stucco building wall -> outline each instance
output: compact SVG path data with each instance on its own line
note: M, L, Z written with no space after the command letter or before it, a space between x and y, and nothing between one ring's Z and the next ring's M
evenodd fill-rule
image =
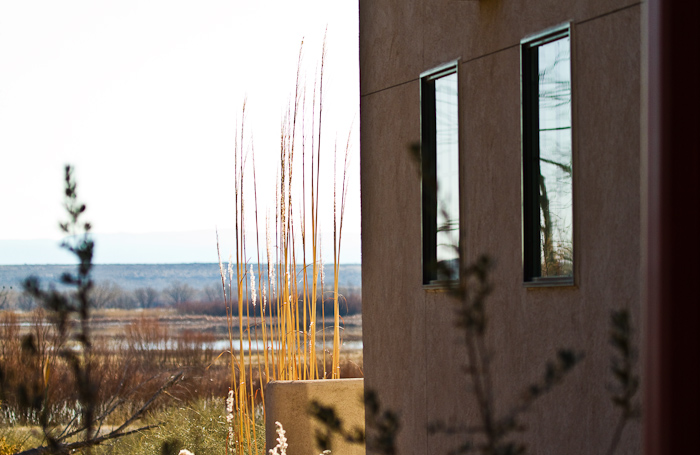
M364 364L366 387L377 390L384 406L400 411L402 421L398 453L444 453L456 447L459 437L427 433L428 424L438 419L469 424L477 423L477 412L463 369L466 357L459 332L453 327L453 304L446 293L422 288L421 239L421 194L418 167L408 148L420 139L419 74L459 57L459 119L462 250L468 262L486 253L497 262L491 278L496 288L488 301L488 342L492 350L497 410L503 411L518 399L527 385L542 378L545 363L560 347L585 351L586 357L560 386L540 400L523 420L528 429L516 438L526 442L531 454L604 454L619 412L611 404L608 388L614 382L610 372L609 318L611 310L628 307L639 335L641 306L640 69L641 3L621 0L423 0L360 0L361 148ZM520 39L568 21L572 23L571 44L573 128L575 287L524 288L522 272ZM640 453L640 426L636 422L626 428L618 453Z

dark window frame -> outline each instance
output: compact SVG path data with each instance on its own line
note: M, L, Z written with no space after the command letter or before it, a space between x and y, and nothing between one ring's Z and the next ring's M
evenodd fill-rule
M575 237L576 227L574 211L572 206L571 250L572 252L571 275L541 277L540 197L539 180L540 141L539 112L539 96L538 47L569 37L571 98L571 144L572 174L571 187L573 204L575 193L574 189L575 169L574 163L575 151L574 129L573 58L573 44L571 23L566 23L548 29L521 40L521 89L522 165L521 169L522 185L522 242L523 276L524 285L528 287L553 286L574 286L576 270Z
M421 185L422 239L422 268L424 289L439 289L455 286L459 280L459 264L457 264L454 277L446 279L438 277L438 242L437 238L438 226L437 173L436 164L437 142L435 81L443 77L455 74L457 78L457 131L458 139L457 154L458 162L462 163L459 148L459 60L454 60L420 74L421 132ZM461 203L458 202L459 212L458 248L461 253L462 228ZM461 180L461 163L457 170L458 174L458 189L462 189ZM460 195L458 190L457 195L459 201Z

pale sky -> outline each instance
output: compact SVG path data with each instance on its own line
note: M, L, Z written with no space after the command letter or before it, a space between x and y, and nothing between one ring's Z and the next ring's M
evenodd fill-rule
M352 129L350 183L343 239L343 262L360 262L358 9L356 0L326 1L121 0L109 1L0 1L0 189L2 213L0 224L0 264L71 262L44 245L56 245L61 236L57 224L64 216L61 208L63 168L67 162L75 165L79 196L88 205L87 215L97 236L97 263L160 262L216 262L215 227L221 231L225 257L230 250L233 220L233 149L243 99L247 97L247 128L255 143L260 212L275 191L282 114L293 94L300 42L304 39L302 71L311 90L320 59L323 36L327 26L327 53L324 86L324 159L325 196L332 194L333 145L336 138L342 150ZM322 200L325 257L332 257L332 199Z

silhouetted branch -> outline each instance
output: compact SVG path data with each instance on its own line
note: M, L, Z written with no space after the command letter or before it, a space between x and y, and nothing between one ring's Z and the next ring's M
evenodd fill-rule
M147 425L136 429L128 429L153 403L164 391L183 379L183 372L174 375L153 394L148 401L117 428L107 434L99 435L104 420L125 402L125 398L110 400L104 412L96 417L97 395L98 386L93 376L93 360L89 321L92 305L91 292L94 288L92 277L94 243L89 234L90 224L81 220L87 206L78 201L72 167L65 166L65 207L69 220L60 224L60 229L69 236L61 245L78 258L77 273L63 273L60 279L61 283L75 288L74 292L62 293L53 288L43 289L37 277L30 277L23 281L24 290L51 312L58 333L56 355L67 363L72 373L81 413L74 415L58 436L54 427L49 421L48 401L48 368L31 384L22 384L18 392L22 405L37 414L47 445L22 451L19 455L33 455L49 453L67 454L80 449L88 449L105 441L156 428L158 424ZM22 350L31 357L39 355L34 338L31 334L23 339ZM78 345L70 346L62 342L70 338ZM65 441L82 434L82 440L70 442ZM124 383L123 377L120 390Z

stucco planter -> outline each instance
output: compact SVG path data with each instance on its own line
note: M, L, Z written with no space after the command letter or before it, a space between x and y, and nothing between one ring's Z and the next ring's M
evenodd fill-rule
M321 452L316 445L315 432L320 426L308 412L310 403L315 400L323 405L334 407L345 428L350 429L357 427L364 429L364 407L363 403L364 381L360 379L352 379L299 381L273 381L267 384L265 391L266 429L266 454L277 444L276 422L278 421L283 425L288 443L287 455L317 455ZM361 455L365 453L364 445L347 443L337 436L332 441L333 454L354 455Z

